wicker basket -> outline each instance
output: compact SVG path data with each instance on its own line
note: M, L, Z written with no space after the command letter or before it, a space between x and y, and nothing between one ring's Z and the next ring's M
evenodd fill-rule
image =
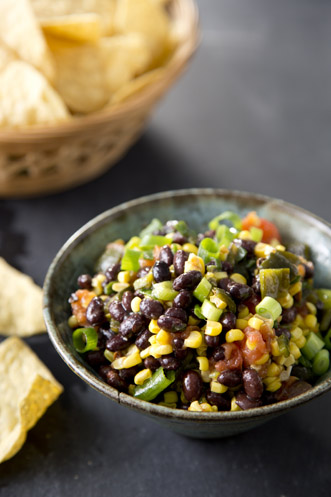
M129 100L115 107L96 112L87 116L75 118L70 122L55 126L21 131L14 130L0 131L0 197L41 195L64 190L87 181L99 175L114 164L134 143L142 133L145 124L155 105L167 91L185 67L196 48L198 41L198 14L193 0L172 0L170 7L172 15L186 33L168 65L163 77L152 83Z

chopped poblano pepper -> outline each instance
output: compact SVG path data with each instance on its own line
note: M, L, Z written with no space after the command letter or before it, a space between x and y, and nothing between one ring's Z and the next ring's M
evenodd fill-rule
M84 353L88 351L95 350L97 346L98 340L98 336L97 331L93 328L77 328L73 333L72 337L73 341L73 345L76 351L80 353Z
M174 382L176 376L175 371L170 371L164 372L163 368L161 367L154 372L154 374L142 385L136 386L134 392L134 397L141 399L141 400L150 401L154 399L172 383Z
M259 273L261 292L262 299L267 296L276 299L281 296L281 293L289 289L290 283L290 268L283 268L281 269L260 269Z
M212 288L212 285L205 276L204 276L198 285L195 289L193 293L194 297L195 297L202 302L207 298Z
M139 233L140 238L142 238L146 236L146 235L150 235L154 233L156 231L161 230L163 226L161 221L159 219L155 218Z
M220 288L213 288L212 293L216 298L220 298L222 301L226 302L228 309L226 310L232 311L230 312L236 313L236 311L237 307L234 301L226 291Z
M298 270L296 265L289 257L284 255L289 253L277 251L270 254L261 264L261 269L278 269L289 268L290 272L290 279L291 281L298 275ZM294 256L296 261L298 258Z
M141 258L141 251L127 248L124 253L121 264L121 270L125 270L137 272L140 268L139 261L140 256Z

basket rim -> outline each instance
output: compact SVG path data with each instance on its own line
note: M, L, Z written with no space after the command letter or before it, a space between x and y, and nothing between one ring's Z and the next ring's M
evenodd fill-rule
M177 0L179 4L183 4L188 9L190 9L190 18L191 29L189 37L179 44L169 62L165 67L165 71L163 75L142 89L126 101L99 110L86 115L75 117L67 121L58 124L34 126L35 127L17 128L0 130L0 143L16 143L19 141L37 141L76 133L107 122L111 119L118 120L146 106L146 102L152 102L160 97L165 91L165 85L167 88L182 70L194 53L200 41L199 22L199 15L198 8L194 0Z

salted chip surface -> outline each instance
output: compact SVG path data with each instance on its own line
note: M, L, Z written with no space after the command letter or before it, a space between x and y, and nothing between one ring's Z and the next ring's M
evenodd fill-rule
M0 463L12 457L20 450L26 439L27 431L33 427L51 404L56 400L64 389L56 380L48 369L25 343L17 337L12 337L0 343Z
M30 277L22 273L11 266L2 258L0 258L0 278L1 282L0 289L0 334L5 335L11 335L28 336L46 331L42 313L42 289L37 285L33 281Z
M41 22L50 21L53 17L65 16L75 14L91 13L98 14L101 20L101 29L103 35L109 35L113 33L114 16L117 0L38 0L31 0L32 7L36 15Z
M25 126L56 123L67 120L69 116L68 110L61 98L48 82L44 76L33 67L25 62L21 61L15 61L8 64L4 70L0 75L0 125L5 126L20 127Z
M91 112L102 108L110 99L111 95L127 82L135 76L143 72L149 64L151 55L146 39L138 34L132 34L125 36L102 37L98 43L84 44L71 43L52 37L47 38L50 47L55 58L57 70L56 74L55 87L69 108L75 112Z
M74 14L63 16L56 16L49 18L39 20L44 32L53 36L56 36L80 42L93 42L98 40L101 36L101 16L94 13L84 13L80 14Z
M0 0L0 38L24 60L34 66L45 75L47 79L52 80L54 76L54 66L51 54L48 48L42 32L31 6L29 0Z
M2 72L9 63L17 59L17 58L13 51L0 39L0 73Z
M124 85L116 92L114 94L111 99L110 104L117 104L127 100L131 98L135 95L143 90L150 85L162 78L165 70L163 68L159 68L152 71L150 71L130 81Z
M162 5L154 0L122 0L118 2L115 17L115 26L117 31L121 33L138 33L145 36L149 42L155 58L159 55L167 41L168 34L170 29L170 19Z

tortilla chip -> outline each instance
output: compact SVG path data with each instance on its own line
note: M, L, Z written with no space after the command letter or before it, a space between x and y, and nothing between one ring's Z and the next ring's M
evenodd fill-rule
M9 63L17 59L16 55L14 54L12 50L10 50L8 46L0 39L0 73L6 68Z
M0 287L0 334L7 335L31 336L31 335L45 331L45 326L42 314L42 289L34 283L30 277L20 272L9 265L4 259L0 258L0 279L2 283Z
M120 33L138 33L145 36L148 41L153 52L154 57L158 56L166 43L170 27L170 19L164 8L153 0L121 0L117 5L117 9L115 15L115 24L116 30Z
M94 13L84 13L82 14L71 14L71 15L55 17L46 19L40 21L44 32L50 35L68 39L71 40L81 42L96 42L101 36L101 17Z
M131 98L138 93L143 90L147 87L163 77L164 73L164 69L160 68L146 73L130 81L126 84L121 87L113 96L110 102L112 104L117 104L127 100Z
M5 126L18 127L32 125L57 123L68 119L69 115L64 103L60 97L50 85L44 76L31 66L25 62L21 61L14 61L9 64L0 76L0 125Z
M28 0L0 0L0 38L24 60L37 68L45 75L47 79L52 80L54 76L54 67L52 58L38 23Z
M126 36L117 36L101 38L99 42L94 44L77 44L50 37L47 38L56 62L57 72L55 86L65 102L72 111L86 113L100 109L108 102L112 94L136 75L144 71L150 62L150 54L145 38L139 35L133 34Z
M0 343L0 396L1 400L0 407L0 463L12 457L18 452L25 442L28 430L33 427L51 404L56 400L63 390L62 386L57 382L51 373L26 344L18 338L12 337Z
M117 0L36 0L31 0L32 7L37 17L41 22L48 21L55 17L64 16L75 14L93 13L99 15L101 20L101 25L102 35L108 35L113 34L113 23L116 5Z

